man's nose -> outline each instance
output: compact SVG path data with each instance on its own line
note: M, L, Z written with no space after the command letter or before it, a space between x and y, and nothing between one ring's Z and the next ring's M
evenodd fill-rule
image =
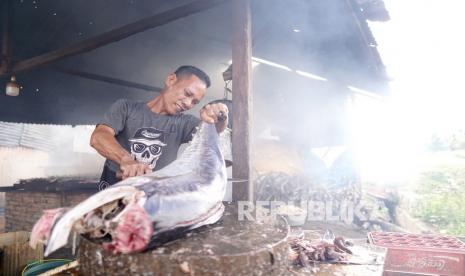
M182 106L184 110L187 110L192 108L193 104L192 105L192 100L188 99L186 99L182 101Z

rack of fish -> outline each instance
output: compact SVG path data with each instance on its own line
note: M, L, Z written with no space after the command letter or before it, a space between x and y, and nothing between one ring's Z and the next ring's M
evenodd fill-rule
M347 185L339 186L332 186L328 188L327 183L317 183L310 178L301 174L290 174L282 172L268 172L255 175L254 180L254 199L262 201L270 201L274 200L287 201L314 201L331 200L335 202L348 201L355 203L358 203L361 197L361 191L359 185L355 183L351 183Z
M113 253L135 253L152 248L153 241L163 237L176 237L181 232L185 232L209 224L215 223L223 216L224 208L222 201L226 190L227 178L224 158L219 146L219 136L213 124L202 123L192 140L178 159L163 169L146 175L128 178L94 195L71 209L62 209L46 210L34 227L31 234L30 245L34 247L41 242L47 245L45 256L67 244L73 233L82 235L89 239L101 244L104 248Z
M343 237L337 237L332 241L328 241L321 239L311 241L301 237L293 237L289 242L291 250L290 259L295 265L299 265L305 267L309 266L312 263L318 263L322 262L331 263L345 262L348 261L348 256L353 254L349 247L354 245L350 241L346 241Z

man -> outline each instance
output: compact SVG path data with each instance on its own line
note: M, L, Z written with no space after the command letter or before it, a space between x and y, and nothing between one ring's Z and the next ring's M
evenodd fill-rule
M176 159L179 146L191 140L193 132L200 122L199 118L181 113L192 108L202 100L210 83L208 75L201 70L193 66L182 66L166 77L163 90L152 100L146 103L126 100L119 100L110 108L96 127L92 134L90 143L106 160L102 174L101 183L111 185L125 178L146 174L164 167ZM216 128L219 133L225 129L228 123L228 108L223 104L217 103L207 105L200 110L200 117L202 121L216 124ZM225 120L219 120L219 116L225 116Z

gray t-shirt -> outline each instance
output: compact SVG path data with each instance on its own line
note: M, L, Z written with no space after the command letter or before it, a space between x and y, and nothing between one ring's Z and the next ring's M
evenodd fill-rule
M145 102L136 102L124 99L120 99L112 105L110 109L106 112L103 119L99 124L106 125L114 129L117 142L140 162L148 165L155 171L164 167L176 159L178 150L181 144L190 141L194 132L201 120L191 115L184 114L170 115L162 115L152 112ZM119 171L119 165L112 161L107 159L104 166L114 172Z

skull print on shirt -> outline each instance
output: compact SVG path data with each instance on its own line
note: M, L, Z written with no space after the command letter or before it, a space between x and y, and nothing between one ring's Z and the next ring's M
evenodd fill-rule
M145 127L147 128L141 128L137 130L133 138L129 139L130 143L131 155L135 157L138 162L149 165L152 170L155 168L157 161L162 154L163 148L168 144L164 144L165 136L164 132L159 130L155 128Z

